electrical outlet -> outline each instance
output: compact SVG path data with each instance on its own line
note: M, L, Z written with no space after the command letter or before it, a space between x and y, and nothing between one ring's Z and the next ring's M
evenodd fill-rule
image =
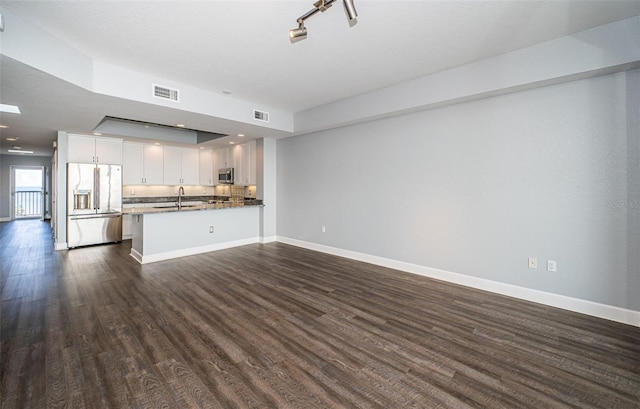
M555 260L547 260L547 271L552 272L556 272L557 270L557 264Z
M214 233L214 226L209 226L209 233Z
M537 269L538 265L538 263L537 258L533 257L529 257L528 260L528 267L532 269Z

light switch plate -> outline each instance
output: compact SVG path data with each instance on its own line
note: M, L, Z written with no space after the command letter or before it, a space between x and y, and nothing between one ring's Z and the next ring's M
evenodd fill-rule
M555 260L548 260L547 263L547 270L550 272L556 272L557 270L557 265Z

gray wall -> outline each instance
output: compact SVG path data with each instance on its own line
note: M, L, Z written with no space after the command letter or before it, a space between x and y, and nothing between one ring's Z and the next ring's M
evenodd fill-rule
M638 197L638 72L634 71L540 88L281 140L277 141L277 236L344 249L633 310L640 310ZM558 273L546 272L546 259L557 260ZM527 268L527 257L538 257L538 270Z
M11 166L17 165L22 166L43 166L47 168L49 172L47 176L49 181L49 187L51 182L51 158L47 157L12 155L0 154L0 220L6 220L11 218L11 197L10 192ZM51 209L51 194L49 194L47 198L48 202L48 208Z

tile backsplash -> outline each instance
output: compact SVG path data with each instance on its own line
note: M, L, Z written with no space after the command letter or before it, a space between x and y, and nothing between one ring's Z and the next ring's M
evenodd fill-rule
M256 186L249 186L245 187L232 185L234 186L184 186L185 196L195 196L210 195L230 197L239 197L256 198ZM153 186L139 185L125 185L123 188L123 197L127 198L144 197L156 197L177 196L179 186L173 186L157 185Z

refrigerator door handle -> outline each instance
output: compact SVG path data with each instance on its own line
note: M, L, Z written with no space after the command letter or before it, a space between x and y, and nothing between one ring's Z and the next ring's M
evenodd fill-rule
M94 168L94 209L100 209L100 169L101 168L98 167Z

